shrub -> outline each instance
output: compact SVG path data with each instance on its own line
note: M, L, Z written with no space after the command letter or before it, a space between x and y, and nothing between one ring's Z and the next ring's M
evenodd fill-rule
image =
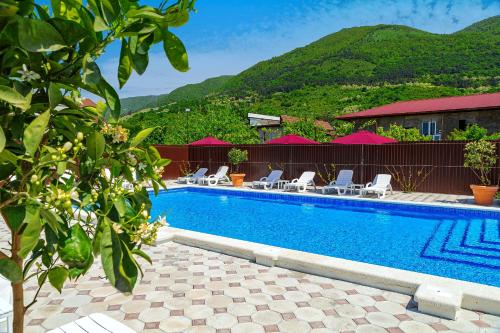
M487 129L480 126L476 124L472 124L467 126L465 130L454 129L447 137L448 140L460 140L464 141L473 140L479 140L484 139L487 135Z
M491 171L496 164L498 157L496 151L496 144L484 140L480 140L467 143L464 150L464 166L470 168L479 179L482 185L486 186L491 184L491 180L490 177Z
M248 151L246 150L242 150L237 148L233 148L228 152L228 156L229 162L233 165L234 171L234 172L238 172L240 164L247 161L248 159Z
M390 124L389 129L385 130L381 127L377 127L377 134L397 140L398 142L409 141L430 141L432 137L422 135L417 128L404 128L403 126L396 124Z

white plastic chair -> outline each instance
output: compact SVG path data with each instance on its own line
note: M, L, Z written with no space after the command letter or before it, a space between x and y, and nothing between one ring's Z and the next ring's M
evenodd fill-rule
M47 333L89 333L87 332L96 333L137 333L131 329L127 326L103 314L99 313L95 313L85 317L81 318L77 320L50 331Z
M221 182L228 182L230 181L228 175L227 177L227 173L229 169L227 166L221 166L216 173L216 174L209 175L208 177L202 177L198 179L198 184L203 185L215 186Z
M353 174L353 170L348 170L344 169L339 171L339 173L336 179L328 184L328 185L323 187L322 189L322 193L325 194L331 191L335 191L338 193L337 194L341 195L345 194L348 190L352 190L351 189Z
M196 184L200 178L204 177L208 170L207 168L200 168L193 174L189 174L183 177L179 177L177 181L180 183L192 184Z
M272 170L270 174L266 177L262 177L259 181L256 181L252 182L252 188L259 188L261 187L266 190L271 189L277 184L281 177L284 171L280 170Z
M375 193L379 199L381 198L385 198L387 191L390 191L391 194L393 194L393 188L392 190L391 180L392 176L389 174L378 174L374 179L374 181L366 184L365 188L361 189L361 194L362 196L368 193Z
M296 190L299 192L304 192L307 190L307 186L312 185L316 190L316 186L314 182L315 172L309 171L305 171L307 172L303 172L299 179L293 179L292 181L284 186L284 191L291 190Z

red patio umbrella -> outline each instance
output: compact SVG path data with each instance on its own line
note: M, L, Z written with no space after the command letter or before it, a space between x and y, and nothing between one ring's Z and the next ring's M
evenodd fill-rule
M318 142L296 135L290 134L274 139L273 139L267 142L267 144L319 144Z
M202 146L221 145L231 145L231 143L220 140L216 138L210 136L190 143L187 145L198 146Z
M331 143L342 144L370 144L377 145L389 143L393 143L397 142L395 139L389 138L375 134L366 130L361 130L357 132L346 136L337 138L331 141Z

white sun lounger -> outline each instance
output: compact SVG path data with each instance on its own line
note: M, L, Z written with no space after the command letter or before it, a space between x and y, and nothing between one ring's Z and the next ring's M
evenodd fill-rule
M338 193L337 194L341 195L345 194L348 190L351 190L352 180L353 174L353 170L348 170L344 169L339 171L339 173L336 179L328 184L328 185L323 187L322 189L322 193L325 194L331 191L335 191Z
M284 186L284 191L291 190L296 190L299 192L305 192L307 188L307 186L312 185L316 190L316 186L314 182L315 172L309 171L305 171L307 172L303 172L299 179L293 179L292 181Z
M203 185L215 186L221 182L228 182L230 181L227 175L227 173L229 169L227 166L221 166L218 170L216 174L210 175L207 177L202 177L198 179L198 184Z
M365 188L361 189L361 196L365 195L368 193L376 193L378 198L385 198L388 189L392 195L393 191L391 184L391 180L392 176L389 174L379 174L375 177L374 181L366 184Z
M99 313L95 313L85 317L84 317L72 322L50 331L47 333L137 333L131 329L127 326L103 314Z
M271 189L276 185L277 185L284 171L280 170L272 170L270 174L266 177L262 177L259 181L256 181L252 182L252 188L259 188L261 187L266 190Z
M194 174L190 174L186 176L182 177L179 177L177 181L180 183L192 184L196 184L200 178L204 177L208 170L207 168L199 168Z

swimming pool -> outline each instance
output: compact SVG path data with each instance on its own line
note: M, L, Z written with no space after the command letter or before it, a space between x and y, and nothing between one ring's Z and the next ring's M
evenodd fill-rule
M291 249L452 278L500 287L500 212L491 210L469 209L403 204L366 200L348 200L329 197L286 195L276 193L188 187L165 191L153 198L152 216L165 214L170 225L174 227Z

